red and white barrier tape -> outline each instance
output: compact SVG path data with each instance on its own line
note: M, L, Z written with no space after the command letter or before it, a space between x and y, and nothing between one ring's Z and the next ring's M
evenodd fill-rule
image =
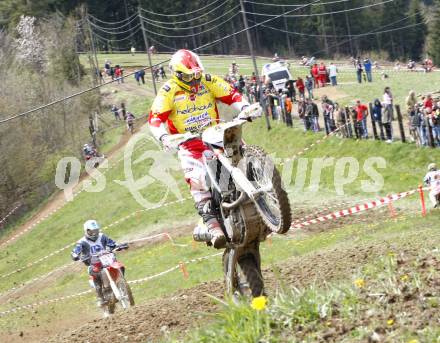
M15 307L11 309L0 312L0 317L22 310L31 309L36 307L53 303L59 302L77 297L83 296L92 292L94 290L90 289L89 290L70 295L57 298L39 301L31 304L23 305ZM177 265L159 273L149 276L140 279L128 281L129 284L136 284L148 281L162 276L172 272L181 268L181 264L177 264ZM223 252L196 258L183 262L185 264L189 264L197 262L221 255L224 253Z
M21 204L18 205L6 214L6 216L0 220L0 224L1 224L6 221L6 219L10 216L20 207L21 207Z
M299 223L293 224L290 228L301 228L309 226L315 224L343 217L364 211L390 203L390 202L398 200L418 192L418 188L410 191L398 193L393 195L388 196L369 202L365 203L361 205L357 205L344 210L337 211L332 213Z
M36 261L30 262L22 267L5 274L0 275L0 279L2 279L22 271L28 268L38 264L45 260L62 252L74 246L76 243L67 244L67 245L57 250L56 250L49 254L40 258ZM160 205L144 209L137 210L126 216L121 218L118 220L102 228L104 230L114 226L134 216L139 213L146 212L152 210L169 206L178 203L179 203L187 200L191 198L186 198L174 201Z

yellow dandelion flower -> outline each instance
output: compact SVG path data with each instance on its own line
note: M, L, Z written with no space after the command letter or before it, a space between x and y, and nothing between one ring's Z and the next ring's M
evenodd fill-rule
M391 251L388 253L389 258L390 257L394 257L395 255L395 253Z
M408 341L408 343L418 343L420 342L416 339L411 339L413 340Z
M258 297L253 298L251 305L251 307L255 310L260 311L266 309L267 299L265 296L260 296Z
M403 282L408 281L409 278L408 275L404 275L401 277L401 281L405 281Z
M359 279L361 278L354 280L354 285L358 288L364 288L365 286L365 280L363 279Z
M394 320L393 319L389 319L387 322L388 325L391 326L394 324Z

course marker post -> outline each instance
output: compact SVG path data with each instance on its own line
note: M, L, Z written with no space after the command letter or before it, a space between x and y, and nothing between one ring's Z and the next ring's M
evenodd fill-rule
M189 274L185 264L182 260L180 263L179 261L179 265L182 272L184 278L187 279L189 278Z
M388 206L390 213L390 218L394 218L398 215L397 214L393 205L393 203L391 199L388 204Z
M422 211L422 216L425 216L426 214L426 208L424 196L424 193L422 185L419 185L418 189L420 196Z

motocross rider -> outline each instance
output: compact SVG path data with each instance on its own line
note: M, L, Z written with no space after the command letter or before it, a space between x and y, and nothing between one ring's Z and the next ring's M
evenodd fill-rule
M98 253L106 249L111 251L117 247L117 244L110 238L100 232L100 227L96 220L87 220L84 224L84 236L76 244L71 254L72 259L75 261L81 260L88 268L88 274L92 277L97 297L98 306L102 306L105 305L102 289L102 282L100 274L101 268L100 263L97 257Z
M424 183L428 186L430 186L430 191L429 196L430 200L432 203L434 208L438 207L440 205L438 200L437 202L437 197L440 193L440 172L437 168L436 164L434 163L430 163L428 167L428 172L424 178Z
M210 205L211 193L205 182L206 170L202 161L211 158L213 154L201 139L193 139L183 143L178 148L170 135L191 132L196 132L203 128L215 125L219 122L219 115L216 102L219 101L230 106L240 113L240 118L244 119L254 113L249 108L246 112L245 108L249 107L249 103L223 79L214 75L204 73L204 69L198 55L188 50L180 49L172 56L169 66L173 77L162 86L152 105L149 118L149 127L154 137L163 144L165 150L173 151L179 148L178 155L185 178L190 187L190 191L195 201L195 206L208 230L211 244L216 248L222 248L226 242L224 234L213 210Z

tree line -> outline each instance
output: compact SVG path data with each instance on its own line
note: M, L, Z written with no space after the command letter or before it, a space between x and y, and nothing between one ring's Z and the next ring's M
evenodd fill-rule
M286 56L299 55L332 56L354 56L366 53L372 53L391 60L400 59L411 59L420 60L428 54L436 58L436 63L440 63L440 56L438 43L440 28L440 0L396 0L379 5L356 10L351 9L369 6L384 1L374 0L354 0L342 2L327 1L302 8L291 13L299 17L278 18L265 25L292 33L288 34L266 27L252 28L252 34L258 54L271 54L275 52ZM220 38L243 28L243 19L240 14L229 20L225 15L222 20L203 25L206 21L215 19L239 5L239 0L224 0L215 3L203 10L184 16L158 16L144 11L143 15L152 21L168 23L162 28L150 22L145 24L148 30L163 35L195 35L190 37L180 38L165 37L150 33L152 44L162 51L167 50L163 46L174 48L186 47L190 49ZM152 12L167 14L185 13L195 11L213 2L213 0L180 1L168 0L157 1L141 0L105 1L87 0L82 2L87 7L90 14L104 21L111 22L121 21L137 13L139 6ZM75 11L78 2L62 0L41 0L37 2L22 1L17 5L15 0L3 0L0 6L0 26L15 25L21 13L42 17L54 12L60 12L67 15ZM289 5L305 5L303 0L257 0L244 3L246 12L274 15L294 9ZM124 36L101 33L106 40L98 39L98 50L128 50L132 45L139 50L145 49L141 32L134 33L132 38L124 41L114 41ZM203 51L207 53L248 53L246 37L243 32ZM254 14L248 14L247 19L250 25L264 20L270 17ZM199 27L177 31L168 28L197 26ZM199 35L197 35L215 25L219 25L218 29ZM131 30L138 22L134 22L124 27ZM378 33L358 36L369 32ZM209 15L202 15L214 9ZM188 23L178 23L187 19ZM270 5L257 4L262 2ZM236 9L231 15L240 10Z

